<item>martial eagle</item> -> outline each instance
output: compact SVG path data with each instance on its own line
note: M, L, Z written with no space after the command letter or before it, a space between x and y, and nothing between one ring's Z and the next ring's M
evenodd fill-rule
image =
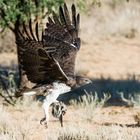
M78 50L79 51L81 42L78 35L79 33L80 15L76 13L76 9L74 4L72 5L71 10L71 18L67 7L65 3L64 6L60 6L58 15L54 12L52 13L52 17L49 17L42 35L41 39L39 38L38 27L38 23L36 23L35 29L35 33L33 32L31 19L29 25L29 30L23 23L23 29L18 29L16 32L16 43L18 48L19 56L19 65L25 72L29 81L38 84L33 88L31 89L29 94L33 94L37 92L44 94L49 92L51 94L46 95L46 99L43 106L44 106L46 121L48 121L48 108L50 104L56 100L60 93L68 92L72 88L86 84L92 81L86 78L75 75L75 61ZM48 89L49 85L52 85L52 89ZM53 97L51 96L53 92Z

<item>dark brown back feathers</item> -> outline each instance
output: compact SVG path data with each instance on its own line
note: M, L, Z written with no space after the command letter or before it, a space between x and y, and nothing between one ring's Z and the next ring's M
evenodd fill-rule
M55 46L55 51L50 54L59 62L59 63L66 75L70 77L70 76L74 76L75 59L76 57L77 52L80 48L80 39L78 36L79 29L79 25L80 15L78 14L76 14L76 10L74 5L73 4L71 9L72 11L72 18L70 19L69 11L68 10L66 4L64 4L64 8L60 6L59 11L59 16L57 16L53 11L53 16L51 19L49 16L48 21L48 22L46 25L45 34L44 32L43 38L43 42L46 49L53 46L54 48Z
M42 36L40 40L39 37L39 33L38 29L39 27L38 23L36 23L35 28L35 34L32 28L32 24L31 20L29 21L28 30L24 22L23 24L23 28L21 29L16 30L15 35L16 33L16 41L18 49L19 55L19 64L23 69L26 73L28 78L31 82L38 83L49 83L55 80L59 80L66 81L68 80L68 77L74 77L74 71L76 54L80 47L80 38L78 38L79 26L79 22L80 18L79 14L76 14L76 10L74 5L72 5L72 18L70 19L69 11L68 10L66 4L63 5L65 6L59 8L59 17L54 11L52 17L53 18L49 17L49 18Z

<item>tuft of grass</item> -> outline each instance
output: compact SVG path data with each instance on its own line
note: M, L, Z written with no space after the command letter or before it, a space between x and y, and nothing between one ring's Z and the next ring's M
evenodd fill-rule
M140 93L136 93L135 96L136 97L131 97L131 101L133 102L135 107L136 107L140 106Z
M33 131L35 134L35 130L34 130L32 122L33 118L32 116L28 116L26 119L25 121L25 119L17 120L12 117L12 114L8 113L4 107L0 107L0 115L1 113L0 122L0 140L29 140L34 138L32 138L33 136Z
M94 119L94 117L99 110L104 106L106 102L111 96L108 94L104 94L103 98L99 99L99 98L96 92L95 92L94 96L93 94L86 93L88 92L86 91L85 90L86 94L79 99L79 101L75 100L70 101L70 103L76 110L81 109L83 109L84 115L81 116L85 118L82 119L85 119L90 122Z
M90 140L90 137L84 132L73 133L71 132L62 132L64 133L60 133L57 140Z
M4 103L14 105L16 101L15 94L17 90L18 76L16 75L18 75L16 71L14 70L12 70L0 69L0 97L2 97L2 98L4 102Z
M139 136L138 130L133 129L129 129L126 127L120 127L115 125L111 125L113 126L105 127L107 126L97 127L96 133L95 131L94 134L92 136L92 140L98 140L96 139L103 140L133 140L131 139L139 140L140 138L140 134Z
M83 108L91 108L95 109L93 108L103 107L108 99L111 97L109 94L105 94L104 92L103 98L99 99L98 94L95 92L94 96L91 92L90 95L85 89L85 92L86 94L79 98L79 101L75 100L70 101L70 104L74 106L74 107Z
M140 112L136 112L138 113L135 115L134 114L134 119L139 126L140 124Z

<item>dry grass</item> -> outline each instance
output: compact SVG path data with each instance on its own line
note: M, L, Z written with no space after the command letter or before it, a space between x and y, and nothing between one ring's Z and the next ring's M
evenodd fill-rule
M98 95L99 94L95 93L94 97L92 93L90 94L85 91L87 93L84 95L79 99L80 101L75 100L71 100L70 103L74 108L76 110L81 110L82 107L83 114L82 117L80 113L79 116L80 117L84 120L86 120L90 122L94 120L94 117L97 112L99 112L100 109L101 111L101 107L102 109L108 99L110 98L110 95L104 94L104 97L103 98L99 100Z
M26 99L16 103L14 107L8 107L0 106L0 112L1 116L0 121L0 139L5 140L28 140L33 139L33 132L34 134L36 130L34 128L34 121L36 121L35 116L35 114L30 112L31 111L35 112L35 111L40 109L39 105L38 107L38 102L33 102L33 100L31 104L31 101L28 99ZM26 115L23 113L26 112ZM22 112L21 114L19 113Z
M94 102L93 104L93 108L94 109L90 108L92 103L86 104L86 106L83 106L82 103L77 106L74 105L68 106L68 111L64 119L64 128L61 128L58 120L57 120L51 116L49 126L49 128L47 129L39 124L39 121L42 117L43 112L42 109L38 103L34 102L31 104L26 100L21 103L17 103L14 107L8 107L0 106L0 115L1 113L0 122L0 139L3 140L39 140L37 139L44 140L95 140L99 139L104 140L133 140L131 139L139 140L140 136L139 132L139 128L126 127L125 124L132 124L136 122L133 117L140 108L135 109L133 108L117 108L113 107L103 108L99 107L95 108ZM88 96L86 103L90 100ZM89 121L89 116L94 116L90 119ZM125 125L120 127L119 124ZM110 123L110 125L105 125ZM101 104L100 106L102 106L102 102ZM118 123L118 125L115 124Z

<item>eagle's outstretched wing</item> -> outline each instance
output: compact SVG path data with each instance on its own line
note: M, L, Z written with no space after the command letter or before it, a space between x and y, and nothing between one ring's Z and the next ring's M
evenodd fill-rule
M74 77L75 60L78 49L79 51L80 45L80 39L78 36L79 31L79 27L80 15L76 13L76 9L74 3L71 8L72 14L72 18L70 18L69 12L65 3L64 6L59 8L59 13L58 17L57 15L54 11L51 19L49 16L48 20L48 24L47 22L46 27L43 37L43 42L46 49L46 50L53 47L55 51L48 53L52 56L58 61L65 74L69 77Z
M76 14L76 9L74 5L73 4L71 8L72 12L72 19L70 19L70 17L66 4L64 4L64 8L60 6L58 17L55 12L53 12L53 16L52 18L48 17L48 22L46 25L45 31L43 33L42 38L43 39L39 40L38 29L38 24L36 24L35 33L36 34L33 33L31 21L29 23L29 32L27 29L25 25L26 24L23 24L23 28L24 34L19 28L16 32L16 41L18 49L19 55L19 61L21 66L26 73L29 80L34 83L48 83L52 82L56 80L60 80L65 81L69 80L69 77L75 77L74 72L76 54L80 47L80 38L78 38L79 26L79 22L80 18L79 14Z
M34 83L49 83L55 80L62 80L66 81L67 79L67 77L60 66L58 62L55 58L49 56L46 50L44 49L42 40L39 40L38 29L38 22L36 25L36 34L33 33L32 28L31 20L30 19L29 26L29 32L27 29L24 23L23 26L23 30L24 34L19 28L16 32L16 43L18 48L19 56L19 63L20 67L24 70L27 75L28 79L29 80Z

